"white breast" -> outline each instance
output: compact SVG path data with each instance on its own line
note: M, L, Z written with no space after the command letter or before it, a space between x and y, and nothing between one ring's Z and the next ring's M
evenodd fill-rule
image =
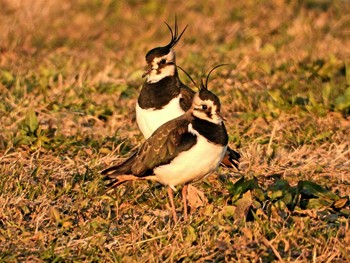
M161 109L157 110L153 108L149 109L142 109L137 102L136 109L136 117L137 123L141 131L146 139L151 136L154 131L160 126L168 121L180 116L185 113L180 106L180 102L181 94L179 96L173 99L165 106Z
M159 167L154 170L155 179L164 185L168 185L174 189L177 185L199 180L208 175L216 170L223 158L226 151L227 146L218 145L210 142L204 137L200 135L196 131L192 129L192 124L190 124L189 128L191 132L197 135L197 142L190 150L180 153L171 163Z

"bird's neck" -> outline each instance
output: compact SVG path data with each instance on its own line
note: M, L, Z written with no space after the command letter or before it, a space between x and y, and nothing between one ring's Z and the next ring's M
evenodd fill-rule
M228 141L228 137L226 129L224 123L218 124L205 120L201 119L197 117L193 116L193 120L192 121L191 120L192 126L197 132L203 136L209 141L216 144L223 145L227 145Z
M153 108L160 109L167 104L174 98L180 95L180 83L177 74L173 76L166 77L155 83L151 83L145 82L141 90L140 95L138 99L138 103L140 107L144 109Z

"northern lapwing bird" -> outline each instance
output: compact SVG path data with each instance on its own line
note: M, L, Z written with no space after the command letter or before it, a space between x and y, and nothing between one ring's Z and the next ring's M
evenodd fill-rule
M174 47L179 42L187 27L187 25L179 35L176 17L175 18L175 27L174 31L166 22L166 24L171 34L171 40L166 46L158 47L150 50L146 55L147 66L143 76L147 78L141 89L136 106L136 119L139 127L145 138L149 138L156 129L168 121L183 115L191 107L195 92L191 89L182 83L178 75L175 57ZM229 147L222 162L223 166L231 168L234 167L238 168L240 154Z
M220 113L221 106L218 97L208 90L207 83L201 82L200 89L194 96L191 108L184 114L162 125L142 144L138 150L122 163L106 169L102 172L106 180L110 180L108 187L113 188L127 181L140 180L154 180L164 185L168 186L168 193L174 220L176 223L177 219L173 197L173 191L177 185L184 185L182 192L184 207L184 217L187 221L187 190L188 184L204 178L216 170L226 153L228 141L228 137L224 123Z
M139 127L145 138L149 138L157 128L166 122L182 115L190 109L195 92L180 81L178 74L176 65L174 48L186 30L187 26L183 29L179 36L177 22L175 16L175 28L174 32L166 22L166 24L171 34L171 40L166 46L154 48L147 53L145 58L147 63L146 70L142 76L147 78L140 92L136 107L136 119Z

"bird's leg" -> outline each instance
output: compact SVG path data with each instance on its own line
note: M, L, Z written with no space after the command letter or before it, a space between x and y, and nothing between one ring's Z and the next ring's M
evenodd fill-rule
M168 190L168 194L172 210L173 218L175 223L177 223L177 217L175 209L174 201L174 197L172 188L169 185Z
M182 195L184 210L184 219L186 222L188 218L188 214L187 199L188 186L187 184L185 185L184 186L182 190Z

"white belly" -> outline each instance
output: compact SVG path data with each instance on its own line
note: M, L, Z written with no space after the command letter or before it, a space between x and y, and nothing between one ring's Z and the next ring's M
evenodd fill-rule
M180 153L177 158L170 163L159 167L154 170L155 179L161 183L169 186L173 188L178 185L187 183L199 180L203 178L216 170L223 158L226 151L227 146L218 145L208 142L206 138L199 136L197 138L197 142L190 150Z
M154 131L160 126L165 123L184 114L184 112L180 106L180 102L181 94L179 96L171 100L168 105L159 110L151 109L142 109L137 102L136 109L136 117L137 123L141 131L146 139L151 136Z

